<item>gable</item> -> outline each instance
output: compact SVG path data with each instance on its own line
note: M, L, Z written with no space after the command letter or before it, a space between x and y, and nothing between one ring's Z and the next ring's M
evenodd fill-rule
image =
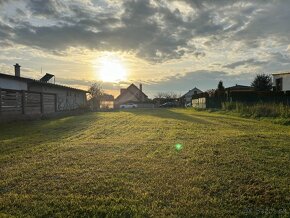
M141 91L136 85L132 84L131 84L128 88L122 91L120 95L116 98L115 102L118 103L118 102L133 101L143 101L149 97Z
M131 101L139 101L139 99L132 93L126 90L125 92L118 96L116 100L115 99L115 103L119 104Z
M184 96L186 97L190 97L195 94L196 91L197 94L202 93L202 91L196 88L189 90Z

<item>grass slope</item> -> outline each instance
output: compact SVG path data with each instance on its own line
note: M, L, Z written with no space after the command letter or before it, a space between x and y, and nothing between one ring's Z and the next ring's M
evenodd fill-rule
M218 217L233 216L290 216L290 157L290 127L213 113L179 109L160 109L155 110L134 110L123 112L91 113L83 115L58 119L0 125L0 216L28 216L63 217L71 216L96 217L130 217L134 216L153 217L176 216L180 217L199 216L214 216ZM175 145L179 143L183 145L182 149L176 150Z

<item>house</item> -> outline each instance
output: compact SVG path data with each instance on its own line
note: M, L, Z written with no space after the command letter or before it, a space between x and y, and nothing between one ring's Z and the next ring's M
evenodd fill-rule
M228 91L254 91L254 87L250 86L248 86L236 84L237 85L225 88L226 93Z
M21 77L20 66L19 64L14 65L15 69L15 75L11 75L5 74L0 73L0 89L4 89L18 91L23 91L39 93L54 94L56 97L55 101L56 103L55 107L56 111L60 111L73 110L78 108L84 105L86 105L87 101L87 91L66 86L56 84L48 82L54 76L50 74L46 74L44 77L39 80L35 80L30 78Z
M114 108L118 108L123 104L132 103L143 104L147 102L148 101L148 97L142 90L142 84L140 84L139 89L136 85L132 84L127 88L125 89L122 88L120 91L120 95L115 99L114 104Z
M290 72L285 72L287 73L278 73L272 74L273 78L273 86L275 91L290 91Z
M230 102L235 101L233 102L239 101L244 102L251 101L255 101L256 97L255 96L255 89L253 88L255 87L236 84L237 85L225 88L225 100Z
M202 93L203 92L199 89L195 87L194 88L190 90L180 98L184 99L183 100L185 106L189 104L191 105L192 101L192 96L198 94Z
M109 94L104 93L101 98L100 107L102 109L110 109L114 108L114 96Z

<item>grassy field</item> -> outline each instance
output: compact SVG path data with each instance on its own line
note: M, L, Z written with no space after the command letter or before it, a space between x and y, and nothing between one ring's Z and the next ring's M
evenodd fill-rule
M155 110L133 110L122 112L89 113L84 115L51 120L2 124L0 130L0 216L25 216L66 217L70 216L87 217L168 217L213 216L217 217L242 216L273 216L290 217L290 127L276 124L213 113L181 109L157 109Z

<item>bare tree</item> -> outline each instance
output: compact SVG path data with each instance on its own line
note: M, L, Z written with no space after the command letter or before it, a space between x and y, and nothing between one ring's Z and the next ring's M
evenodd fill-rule
M155 98L164 99L175 99L180 97L181 96L173 92L158 92L155 96Z
M91 85L88 91L90 95L90 99L92 103L92 106L93 110L97 109L101 109L100 108L101 99L104 93L103 90L102 85L99 83L95 83Z
M158 92L154 97L159 99L164 98L165 98L164 95L165 97L165 93L163 92Z

